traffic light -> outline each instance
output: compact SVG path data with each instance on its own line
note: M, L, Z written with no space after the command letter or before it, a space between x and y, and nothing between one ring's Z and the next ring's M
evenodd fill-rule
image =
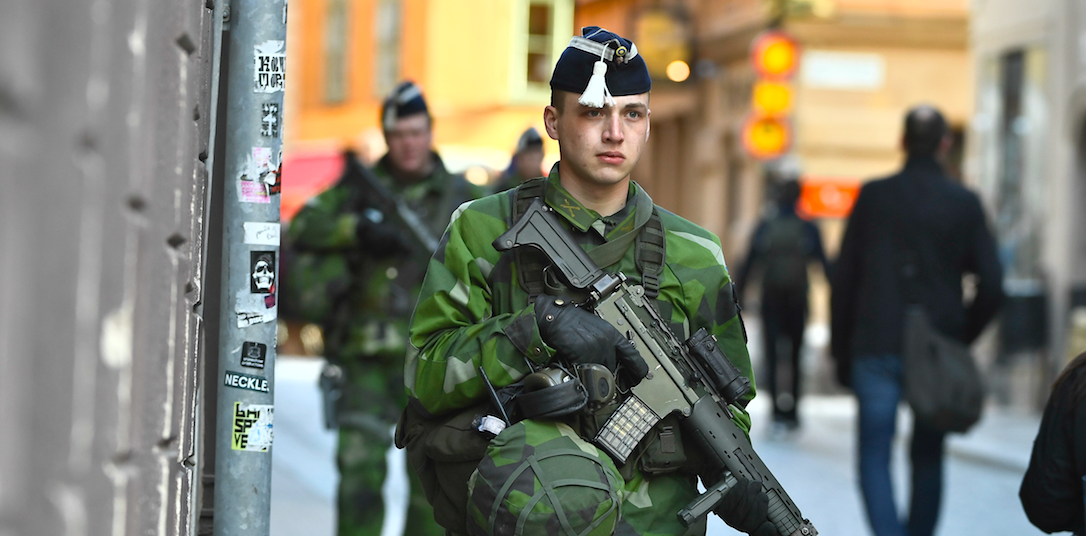
M766 160L782 156L790 147L794 136L789 115L793 107L794 91L789 82L798 68L800 51L796 41L788 34L779 30L768 30L758 35L751 44L751 62L759 77L752 90L751 103L752 110L743 127L743 142L748 153L755 158Z

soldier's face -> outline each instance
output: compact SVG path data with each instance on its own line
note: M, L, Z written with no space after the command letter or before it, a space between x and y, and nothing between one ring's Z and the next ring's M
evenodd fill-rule
M533 178L539 176L545 172L542 169L542 163L545 152L541 149L528 149L516 155L515 162L516 169L522 177L529 178Z
M639 160L646 144L649 132L649 93L644 94L614 97L615 105L596 108L579 105L576 94L563 92L564 105L562 111L550 105L545 109L544 118L548 135L559 142L563 178L567 177L588 186L601 187L623 183Z
M420 174L429 163L432 139L432 133L429 118L424 114L416 114L397 120L393 128L385 132L389 158L392 164L398 171L410 175Z

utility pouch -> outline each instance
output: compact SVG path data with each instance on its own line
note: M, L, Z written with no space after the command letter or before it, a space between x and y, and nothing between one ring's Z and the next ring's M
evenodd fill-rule
M678 417L673 413L655 425L646 438L643 439L644 450L639 460L639 465L642 472L652 475L659 475L673 472L683 467L687 462L687 457L683 446Z
M457 534L466 532L467 482L485 454L490 438L477 430L476 417L481 414L486 414L489 408L488 403L479 404L451 414L434 417L428 417L417 400L412 399L402 414L397 426L395 439L397 447L406 449L409 464L420 480L427 499L434 509L435 520L446 529Z

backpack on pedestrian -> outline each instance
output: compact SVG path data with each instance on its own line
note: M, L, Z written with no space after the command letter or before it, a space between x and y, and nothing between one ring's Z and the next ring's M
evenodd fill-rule
M762 279L764 288L780 292L792 291L805 292L808 287L807 260L805 234L806 221L796 216L786 216L769 219L766 223L762 260L764 268Z

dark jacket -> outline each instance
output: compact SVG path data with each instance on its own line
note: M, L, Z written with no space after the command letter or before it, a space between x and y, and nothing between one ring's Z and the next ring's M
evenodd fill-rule
M832 278L831 319L832 352L838 363L838 378L847 386L852 356L902 353L905 304L921 303L936 330L971 344L997 312L1002 296L1002 271L980 201L975 194L946 179L939 164L932 157L910 157L899 174L864 184L848 222ZM962 278L965 273L976 274L976 296L970 304L963 303ZM903 279L906 266L916 266L916 275L906 290Z
M1067 374L1055 385L1046 407L1034 445L1029 466L1022 483L1019 494L1024 510L1032 523L1046 532L1075 531L1079 534L1086 534L1082 478L1086 473L1086 356L1080 356L1070 367Z

